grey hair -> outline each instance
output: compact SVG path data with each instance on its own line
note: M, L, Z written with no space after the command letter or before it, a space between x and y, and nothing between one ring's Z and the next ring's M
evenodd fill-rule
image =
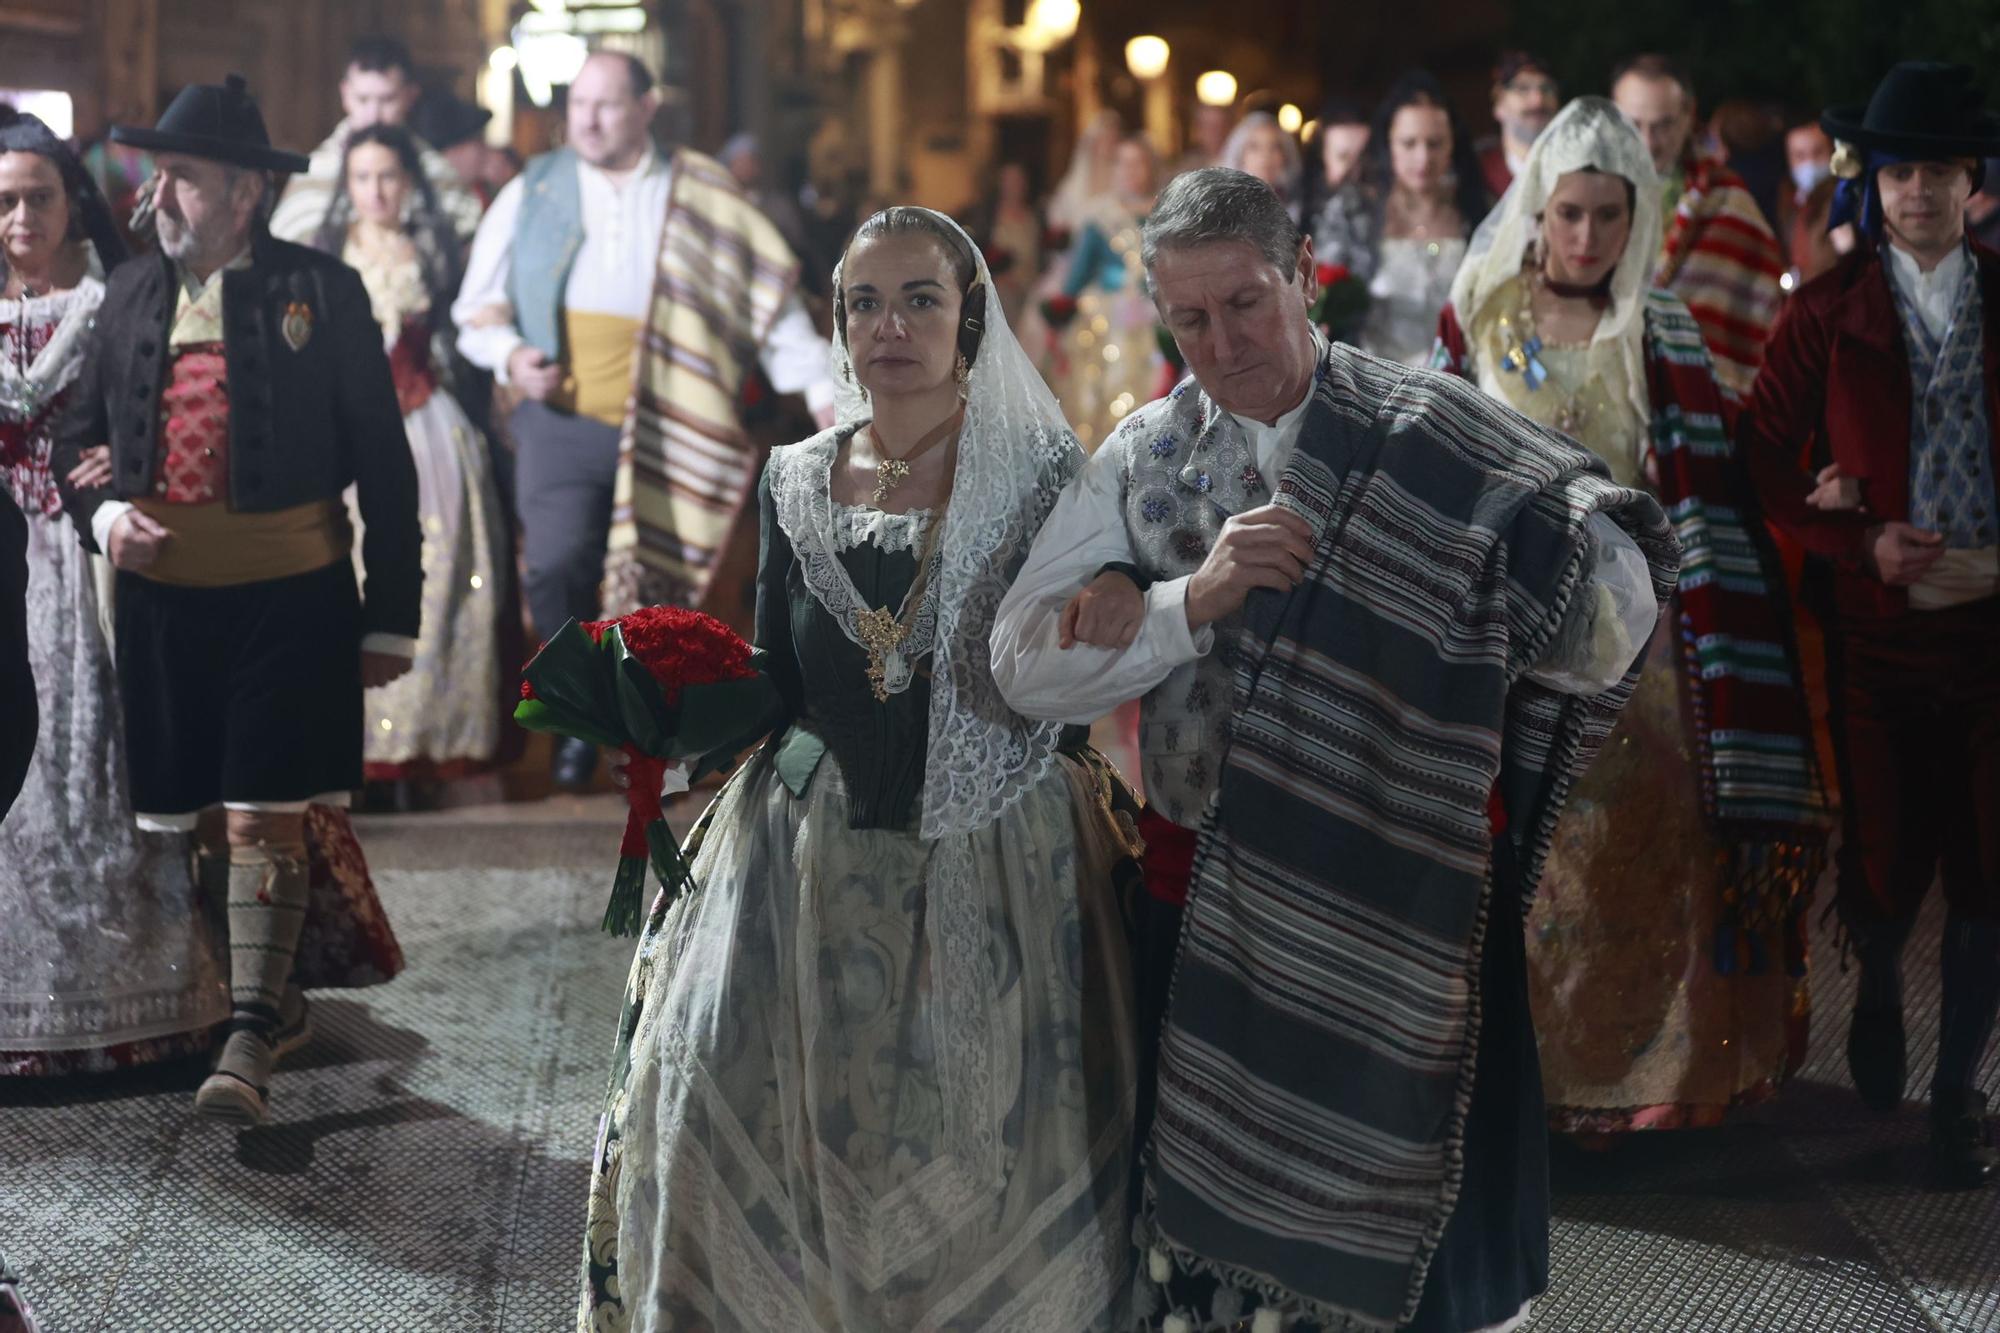
M1300 233L1284 205L1266 182L1241 171L1225 167L1209 167L1186 172L1174 178L1160 195L1142 230L1141 259L1151 288L1151 276L1160 252L1225 241L1239 241L1251 244L1282 274L1289 278L1298 260Z
M257 168L224 162L225 181L228 189L233 191L240 180L254 175L258 182L259 194L250 216L252 232L264 230L274 211L281 191L271 172Z

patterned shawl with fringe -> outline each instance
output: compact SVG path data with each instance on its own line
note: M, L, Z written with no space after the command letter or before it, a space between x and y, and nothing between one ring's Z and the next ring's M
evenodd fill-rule
M1662 603L1671 595L1679 557L1661 508L1646 494L1614 485L1595 456L1453 379L1335 347L1276 495L1319 535L1307 576L1289 595L1253 594L1236 652L1236 711L1218 796L1203 827L1163 1041L1144 1239L1333 1327L1391 1328L1413 1316L1430 1262L1456 1203L1480 1021L1478 987L1495 852L1488 800L1498 791L1523 895L1531 893L1572 780L1607 734L1637 680L1638 662L1619 684L1597 696L1559 695L1524 678L1554 638L1585 571L1588 516L1605 511L1638 541Z
M637 352L634 388L621 436L606 570L605 613L612 616L651 604L701 605L731 532L747 513L762 461L738 420L743 378L796 286L800 266L780 233L719 162L684 149L673 155L669 204L652 288L650 315Z

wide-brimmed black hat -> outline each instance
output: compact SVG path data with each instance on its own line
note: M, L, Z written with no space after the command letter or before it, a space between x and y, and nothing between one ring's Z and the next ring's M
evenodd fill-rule
M409 116L408 128L427 144L439 150L448 149L480 135L492 117L493 113L448 93L439 92L424 95Z
M1878 86L1866 107L1829 108L1821 116L1821 125L1830 136L1863 151L1879 151L1929 160L1990 156L2000 153L2000 116L1985 109L1975 72L1968 66L1931 62L1902 62L1893 67Z
M261 115L242 75L230 74L222 85L192 85L181 90L153 128L114 126L110 133L111 140L147 151L181 153L259 170L292 173L307 171L309 158L272 147Z

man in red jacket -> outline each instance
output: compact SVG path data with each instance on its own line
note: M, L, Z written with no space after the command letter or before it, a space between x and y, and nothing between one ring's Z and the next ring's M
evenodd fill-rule
M1825 113L1844 184L1831 223L1855 222L1864 239L1857 250L1797 293L1777 325L1739 429L1742 450L1767 517L1830 568L1831 607L1826 615L1833 732L1845 813L1837 880L1840 911L1860 956L1861 978L1847 1051L1860 1095L1880 1111L1900 1105L1906 1081L1900 950L1932 878L1941 874L1948 910L1942 955L1943 1005L1938 1063L1931 1089L1931 1160L1937 1184L1982 1185L1998 1166L1975 1077L2000 1004L2000 633L2000 525L1994 483L2000 468L2000 256L1967 240L1964 208L2000 138L2000 117L1981 109L1971 69L1907 62L1889 72L1866 109ZM1809 476L1798 464L1808 451L1818 471Z

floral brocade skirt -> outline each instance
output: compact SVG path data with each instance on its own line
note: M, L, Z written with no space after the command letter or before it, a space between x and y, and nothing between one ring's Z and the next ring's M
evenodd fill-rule
M1103 830L1093 771L1066 759L986 829L929 843L905 831L850 829L846 786L831 755L795 797L764 753L743 768L716 799L691 862L698 889L652 912L631 973L589 1200L580 1330L753 1330L764 1333L921 1329L1109 1330L1123 1325L1131 1264L1129 1187L1135 1061L1128 961L1109 879L1115 839Z
M503 701L499 630L504 585L500 567L505 518L483 439L450 395L440 389L403 419L417 473L423 580L420 633L410 671L393 683L366 692L363 748L366 777L377 782L405 777L456 778L478 770L494 758L511 701ZM357 535L353 553L360 573L360 518L349 503Z
M1730 1108L1770 1096L1802 1054L1809 1011L1805 977L1788 975L1784 960L1795 952L1776 926L1762 942L1765 970L1718 972L1715 947L1723 909L1726 851L1700 808L1697 758L1687 732L1672 619L1654 636L1639 684L1598 757L1577 781L1558 825L1527 926L1530 988L1552 1127L1565 1132L1607 1133L1716 1125Z

